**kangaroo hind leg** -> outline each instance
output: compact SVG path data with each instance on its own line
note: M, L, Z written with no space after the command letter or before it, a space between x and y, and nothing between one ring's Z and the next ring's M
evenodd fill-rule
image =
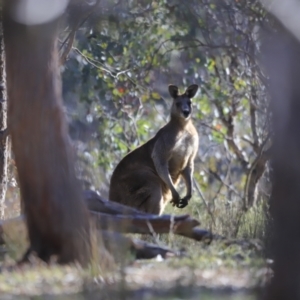
M164 205L161 187L159 184L153 184L152 182L152 184L142 188L142 192L139 196L139 192L135 197L139 197L140 202L138 207L136 208L147 213L160 215L163 211L164 207Z

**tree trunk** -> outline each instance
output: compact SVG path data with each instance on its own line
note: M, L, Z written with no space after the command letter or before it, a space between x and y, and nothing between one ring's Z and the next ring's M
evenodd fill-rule
M8 124L11 136L12 147L15 157L16 166L18 171L20 190L25 212L31 248L43 261L49 261L52 255L56 255L59 263L66 263L78 261L84 265L90 256L89 226L87 211L82 199L78 182L75 176L74 163L72 158L65 117L63 113L61 90L61 82L58 64L57 36L58 18L47 23L30 26L15 22L12 16L19 1L6 0L4 8L4 34L6 58L7 84L7 89L9 101L8 114ZM19 12L23 17L28 11Z
M7 105L6 84L5 60L4 45L3 29L2 18L2 7L0 7L0 131L3 132L7 129ZM8 150L8 139L7 134L2 134L0 137L0 217L2 220L5 216L5 199L7 188L7 172Z
M294 36L280 25L278 25L276 35L271 39L266 36L264 58L270 80L270 88L273 118L274 140L274 146L272 150L273 182L273 188L270 203L270 209L273 221L271 230L274 239L270 249L274 256L274 276L268 289L264 299L271 300L300 299L300 290L299 286L300 278L300 203L299 199L300 195L300 135L299 131L300 125L300 87L299 83L300 73L300 43Z

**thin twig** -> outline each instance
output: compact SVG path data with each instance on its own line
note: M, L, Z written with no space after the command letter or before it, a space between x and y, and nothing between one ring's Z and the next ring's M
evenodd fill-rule
M210 209L200 188L196 180L194 179L193 178L194 184L195 186L198 193L198 194L202 200L206 208L208 213L211 218L214 225L216 228L216 224L213 214Z

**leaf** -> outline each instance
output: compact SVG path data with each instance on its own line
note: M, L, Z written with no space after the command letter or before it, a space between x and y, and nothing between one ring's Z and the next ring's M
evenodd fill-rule
M151 95L152 98L157 100L161 99L161 98L160 94L156 93L157 92L152 92Z

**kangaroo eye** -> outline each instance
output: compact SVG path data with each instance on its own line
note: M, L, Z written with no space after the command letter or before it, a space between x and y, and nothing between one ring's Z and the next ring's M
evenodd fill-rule
M190 107L191 105L191 101L188 101L187 103Z
M179 102L176 103L177 108L179 108L181 105L181 103Z

